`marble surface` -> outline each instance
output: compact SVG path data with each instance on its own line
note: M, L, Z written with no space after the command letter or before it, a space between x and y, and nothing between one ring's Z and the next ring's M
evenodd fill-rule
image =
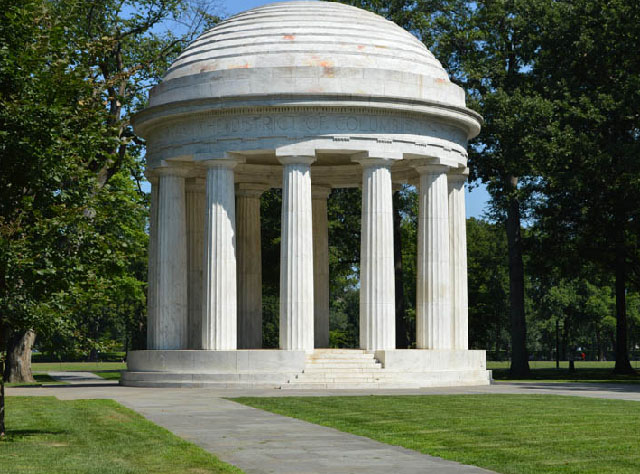
M420 175L418 232L417 255L416 345L418 349L452 349L451 301L451 282L448 197L447 168L440 165L424 165L417 168Z
M368 350L394 349L395 345L395 279L393 233L392 186L390 169L388 161L379 159L365 159L360 161L363 167L360 272L360 348Z
M280 319L279 338L280 348L286 350L312 350L314 346L314 308L312 207L310 165L316 158L305 156L281 157L283 168L281 244L280 261Z
M204 264L203 314L202 325L202 350L232 350L237 348L237 275L236 250L235 195L233 169L236 163L228 159L210 162L207 170L206 193Z
M238 248L237 258L238 280L238 349L258 349L262 347L262 265L260 211L260 197L266 189L265 185L249 183L239 183L236 190Z

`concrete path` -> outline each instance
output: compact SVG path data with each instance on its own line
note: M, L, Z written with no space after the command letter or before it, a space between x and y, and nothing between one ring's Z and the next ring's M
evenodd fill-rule
M71 384L106 384L113 383L113 381L106 380L96 374L89 372L82 372L70 371L66 372L58 371L49 371L47 375L51 376L55 380Z
M473 474L490 472L473 466L467 466L418 453L404 448L384 444L366 438L252 408L225 399L208 397L204 394L192 397L182 392L124 400L123 404L137 411L157 424L217 455L221 459L239 467L248 473L411 473Z
M241 405L221 397L254 396L321 396L340 395L347 396L381 394L406 395L485 394L550 394L640 401L640 385L621 384L545 383L497 383L491 386L409 390L369 391L365 390L339 391L255 390L169 389L121 387L113 382L100 380L95 383L85 380L79 385L52 385L39 388L15 387L8 389L8 395L42 395L55 396L61 399L108 398L114 399L185 439L189 440L249 473L457 473L480 473L489 471L444 460L346 433Z

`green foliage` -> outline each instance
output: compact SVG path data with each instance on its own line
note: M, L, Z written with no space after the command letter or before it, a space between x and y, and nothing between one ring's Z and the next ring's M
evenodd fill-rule
M329 244L330 296L330 347L341 347L354 348L359 346L359 285L361 214L361 194L360 189L336 189L331 192L327 203L328 209Z
M508 342L508 330L509 326L508 311L508 295L509 287L506 237L502 227L482 220L472 218L467 220L468 273L469 331L470 348L491 349L497 352L506 349Z
M9 0L0 13L0 324L4 339L11 333L35 328L41 347L61 354L113 349L113 345L143 348L145 312L147 196L141 191L144 143L132 134L130 115L145 104L149 86L160 78L172 60L192 37L217 20L208 5L184 0L110 0L101 2L33 0Z

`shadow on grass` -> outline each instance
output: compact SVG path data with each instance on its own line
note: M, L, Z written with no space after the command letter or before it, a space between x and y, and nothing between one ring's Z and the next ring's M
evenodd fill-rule
M5 387L38 387L43 385L41 384L57 384L61 385L66 383L58 381L47 374L35 373L33 375L35 382L13 383L5 383Z
M8 429L6 433L5 441L10 441L32 437L46 436L67 435L69 434L69 431L64 430L60 430L28 429Z
M640 374L632 375L626 375L614 374L611 368L591 368L587 369L577 368L574 372L567 369L544 368L534 369L530 370L530 376L526 378L518 377L510 377L509 369L493 369L493 378L497 381L547 381L570 382L609 383L634 384L640 384Z

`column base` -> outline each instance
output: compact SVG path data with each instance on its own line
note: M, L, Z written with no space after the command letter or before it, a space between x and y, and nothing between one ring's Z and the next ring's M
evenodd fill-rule
M492 380L492 372L486 369L486 350L436 350L416 349L376 350L373 355L382 365L386 372L395 374L398 378L408 382L413 382L422 387L466 386L489 385Z
M129 386L177 388L183 387L198 388L244 388L253 389L278 388L296 375L304 370L305 358L305 351L259 350L179 350L172 351L156 350L129 351L127 359L127 370L122 372L121 385Z
M128 370L122 373L121 385L131 386L176 388L181 387L225 389L363 390L418 389L432 387L443 387L488 385L491 380L491 371L486 370L485 351L449 350L445 351L423 350L388 350L372 352L359 349L317 349L313 352L273 350L200 351L195 350L175 351L131 351L128 356Z

